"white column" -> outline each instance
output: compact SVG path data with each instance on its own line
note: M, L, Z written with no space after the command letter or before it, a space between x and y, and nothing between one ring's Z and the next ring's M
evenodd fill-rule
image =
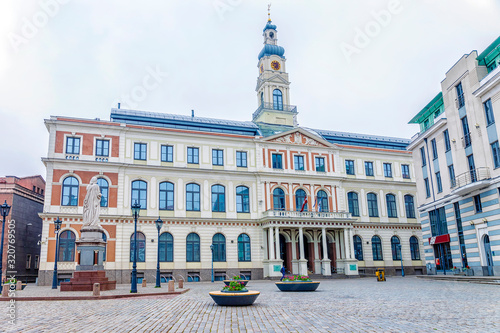
M343 259L347 258L346 257L346 255L345 246L344 237L342 236L344 232L344 229L338 231L339 235L339 245L341 252L340 258Z
M344 240L345 258L347 259L351 259L351 251L349 247L349 233L348 229L344 229Z
M336 259L341 259L340 252L340 241L339 232L340 231L336 230L334 232L335 239L336 255Z
M292 260L296 260L297 259L296 250L296 243L295 238L296 232L293 228L291 231L292 242L291 240L292 254Z
M351 259L355 259L355 256L353 242L353 229L349 229L349 242L351 254Z
M279 231L279 227L276 226L275 228L275 232L276 248L275 247L276 253L276 259L278 260L282 259L280 257L280 244Z
M268 244L268 240L266 238L266 229L263 229L263 238L264 256L264 260L269 260L270 258L269 259Z
M313 232L314 242L313 240L314 248L314 254L315 260L319 260L319 249L318 251L319 238L318 240L319 236L317 230L314 230Z
M304 260L304 250L303 233L303 229L301 226L299 229L299 238L300 256L300 260Z
M322 228L322 239L323 255L322 259L328 259L327 250L327 245L326 232L326 228Z
M269 260L273 260L274 258L274 248L273 231L273 227L269 227L268 230L268 234L269 252Z

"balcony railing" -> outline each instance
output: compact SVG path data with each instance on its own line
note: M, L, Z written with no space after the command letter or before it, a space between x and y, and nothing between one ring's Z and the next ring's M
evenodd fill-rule
M457 176L452 180L451 189L459 188L464 186L470 184L480 181L490 179L490 173L489 168L485 167L481 167L483 168L478 168L468 171Z
M263 213L263 217L271 217L294 218L303 218L332 219L350 219L352 215L348 212L306 212L294 211L268 210Z
M275 106L273 103L262 103L258 108L253 114L253 120L255 120L262 112L267 111L282 112L286 112L297 113L297 107L293 105L288 105L280 104Z

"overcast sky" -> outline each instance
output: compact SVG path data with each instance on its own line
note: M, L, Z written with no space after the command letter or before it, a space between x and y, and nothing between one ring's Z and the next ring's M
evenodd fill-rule
M0 6L0 126L2 140L0 148L0 175L46 175L40 159L47 154L48 134L42 120L54 115L109 119L110 110L119 100L124 108L189 115L192 108L198 116L249 121L257 106L255 87L258 74L257 58L263 43L262 30L266 23L268 0L165 0L159 1L103 0L2 0ZM461 56L474 50L481 52L500 35L500 2L496 0L382 0L350 1L272 0L271 16L278 29L279 44L285 48L286 66L291 82L291 104L298 106L300 125L314 128L410 138L419 128L406 123L438 93L446 72Z

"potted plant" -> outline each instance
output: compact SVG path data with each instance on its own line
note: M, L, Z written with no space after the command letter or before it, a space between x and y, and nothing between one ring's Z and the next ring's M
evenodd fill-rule
M239 275L234 275L231 280L225 280L223 281L227 287L228 286L229 286L231 282L235 281L242 282L244 285L245 286L248 284L249 280L244 279Z
M285 276L282 281L276 282L276 286L282 291L314 291L319 287L320 282L316 281L312 281L309 276L301 275L292 275L290 276Z
M221 291L213 291L208 293L212 298L216 304L224 306L239 306L250 305L254 303L257 298L261 293L257 291L251 291L246 288L242 281L231 281L228 285L224 286Z
M470 268L471 267L467 265L463 270L464 270L466 276L472 276L474 275L474 271Z

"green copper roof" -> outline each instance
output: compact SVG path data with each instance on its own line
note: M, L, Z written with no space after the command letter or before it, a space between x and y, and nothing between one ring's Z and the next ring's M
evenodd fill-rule
M409 124L414 123L420 124L421 123L431 115L433 114L443 106L443 96L441 91L440 93L435 96L420 112L409 121Z
M500 56L500 37L498 37L495 41L486 48L477 58L478 64L484 66L488 66L493 60L499 56Z

